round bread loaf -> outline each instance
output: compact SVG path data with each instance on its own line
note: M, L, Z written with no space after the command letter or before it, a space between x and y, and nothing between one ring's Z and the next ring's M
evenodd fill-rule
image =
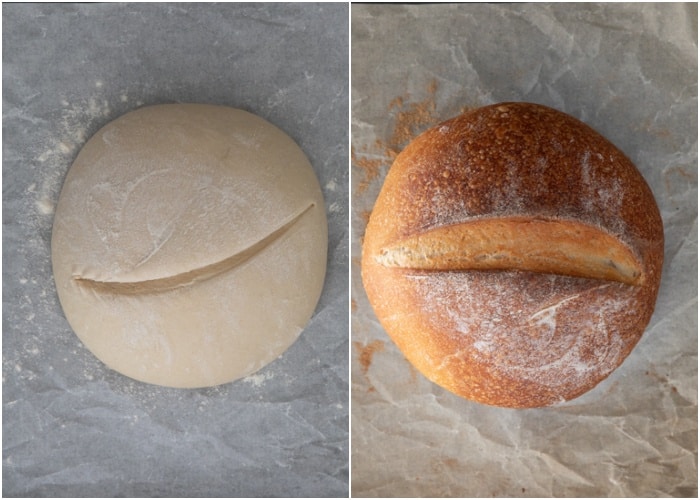
M327 252L327 225L322 194L315 172L304 153L285 132L256 115L230 107L199 104L167 104L144 107L121 116L98 131L82 149L68 172L57 204L52 237L52 261L58 295L68 321L85 346L109 367L134 379L158 385L187 388L213 386L245 377L271 362L293 344L312 316L324 283Z
M663 254L663 225L652 192L632 162L601 135L575 118L544 106L527 103L502 103L473 110L440 124L417 137L399 154L387 175L366 228L363 245L362 278L369 299L383 327L409 361L430 380L463 397L486 404L518 408L546 406L574 398L593 388L623 362L640 338L652 314L660 282Z

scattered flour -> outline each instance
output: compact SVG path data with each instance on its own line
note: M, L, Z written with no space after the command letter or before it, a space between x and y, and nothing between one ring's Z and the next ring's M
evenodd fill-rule
M55 206L53 202L49 199L44 196L43 198L36 200L36 207L39 213L45 215L49 215L53 214Z
M265 382L274 378L274 374L268 370L263 372L259 372L248 376L242 379L243 381L248 383L256 387L261 387Z
M40 142L39 153L35 157L35 161L42 164L42 177L39 188L36 182L32 183L26 190L35 195L34 202L36 213L42 216L48 216L53 214L63 178L76 154L88 138L88 134L95 131L95 126L110 116L112 109L107 99L92 96L82 100L70 102L65 98L61 98L57 103L61 106L58 126L54 132L48 135ZM99 80L95 84L96 88L101 90L104 86L103 82Z

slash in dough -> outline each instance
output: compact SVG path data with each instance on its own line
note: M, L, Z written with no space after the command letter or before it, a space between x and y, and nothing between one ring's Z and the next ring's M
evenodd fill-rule
M222 106L191 104L171 104L145 107L129 113L106 125L86 143L67 174L57 206L52 237L52 260L58 295L69 323L87 348L112 369L140 381L172 387L207 387L229 382L253 373L275 359L295 341L311 317L321 294L326 269L327 225L320 185L306 156L289 136L263 119L245 111Z

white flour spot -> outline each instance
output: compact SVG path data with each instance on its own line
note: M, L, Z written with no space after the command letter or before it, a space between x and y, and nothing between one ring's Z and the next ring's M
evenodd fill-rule
M72 150L73 146L69 145L64 142L59 142L57 146L60 152L64 154L69 154Z
M54 150L47 150L37 157L37 160L42 163L43 163L48 159L54 154Z
M53 214L54 210L54 204L49 198L43 198L36 201L36 206L40 214L47 215Z
M264 373L259 373L250 375L242 379L243 381L248 383L256 387L262 386L266 381L274 378L274 374L268 371Z

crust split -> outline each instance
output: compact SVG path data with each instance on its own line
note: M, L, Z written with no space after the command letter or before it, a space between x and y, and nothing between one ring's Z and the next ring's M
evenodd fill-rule
M631 285L640 285L643 278L641 264L629 248L617 238L593 226L576 221L543 219L520 217L482 219L438 228L408 237L381 249L375 258L381 265L418 270L447 271L487 270L520 270L619 282Z

